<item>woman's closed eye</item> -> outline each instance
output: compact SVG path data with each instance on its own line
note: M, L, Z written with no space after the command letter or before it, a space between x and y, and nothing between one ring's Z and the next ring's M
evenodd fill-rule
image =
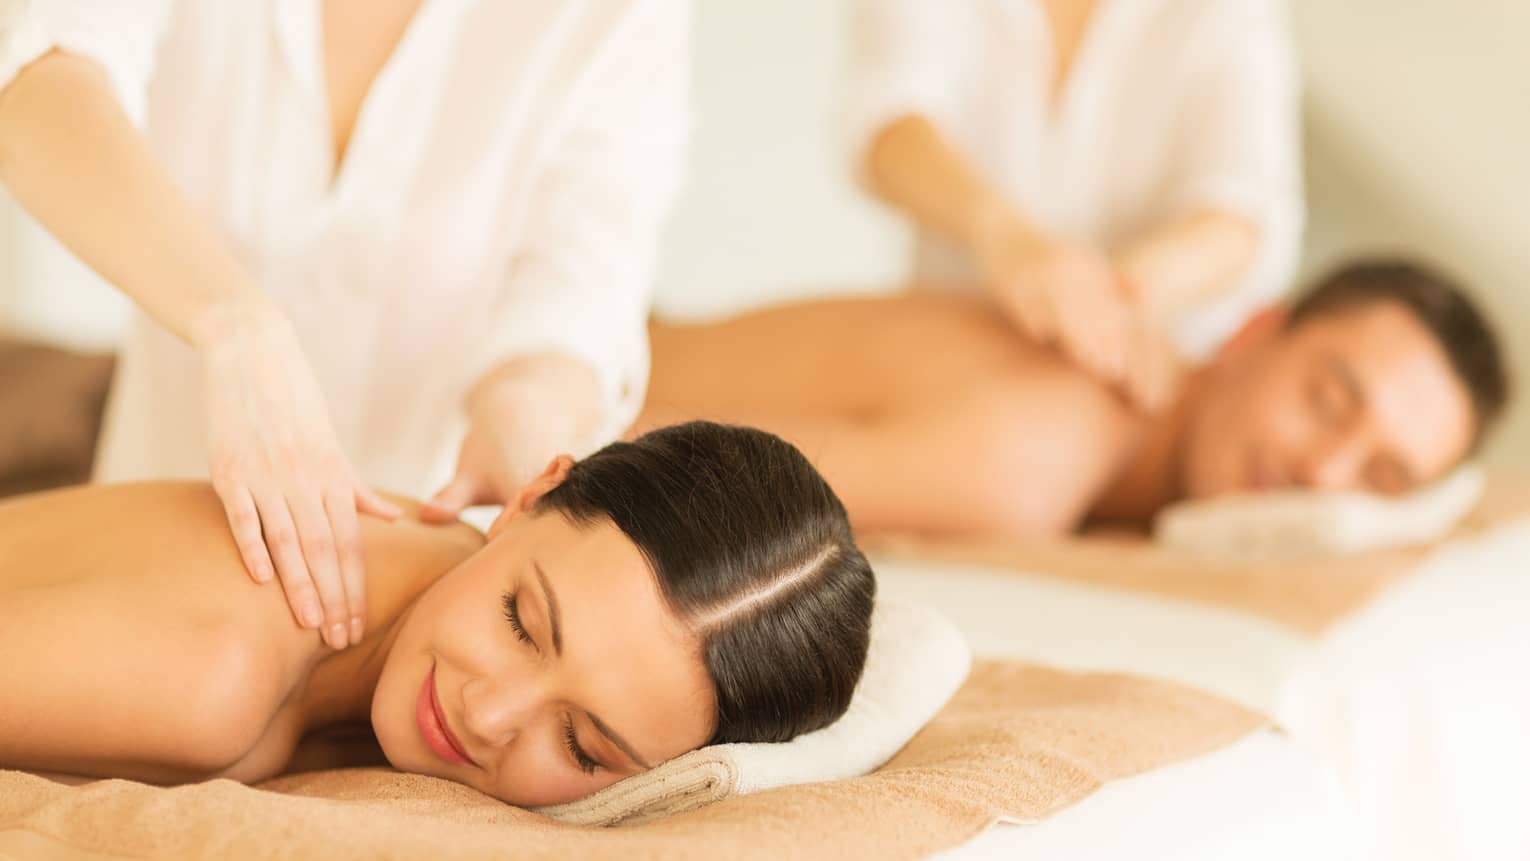
M541 651L526 629L521 619L517 593L507 592L502 595L502 602L505 616L518 639L536 649Z
M579 769L588 775L592 775L601 768L601 764L588 755L580 745L575 731L571 714L565 714L563 726L564 744Z

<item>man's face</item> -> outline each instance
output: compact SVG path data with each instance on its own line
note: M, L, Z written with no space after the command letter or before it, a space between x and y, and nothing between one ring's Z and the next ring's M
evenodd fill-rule
M1192 498L1292 487L1320 490L1358 490L1397 495L1441 476L1466 456L1473 438L1475 420L1469 392L1455 374L1441 345L1404 305L1388 301L1376 301L1318 314L1294 326L1250 334L1223 354L1212 367L1206 390L1190 419L1182 475L1185 492Z

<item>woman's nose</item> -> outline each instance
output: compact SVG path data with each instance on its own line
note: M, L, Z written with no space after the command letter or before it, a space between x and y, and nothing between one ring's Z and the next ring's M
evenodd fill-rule
M494 748L510 744L537 711L541 697L534 679L508 679L482 676L469 681L464 687L464 726L478 744Z

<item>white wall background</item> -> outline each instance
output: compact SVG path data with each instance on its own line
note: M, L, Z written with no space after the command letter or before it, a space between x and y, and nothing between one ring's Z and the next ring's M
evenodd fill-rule
M1436 260L1475 284L1515 349L1520 379L1530 380L1530 72L1530 0L1290 0L1308 88L1309 271L1359 249L1401 249ZM657 301L661 314L703 317L822 290L883 289L896 281L907 259L909 238L905 227L853 187L834 120L846 35L848 0L777 0L749 3L701 0L695 4L695 95L698 112L690 180L666 237ZM86 276L47 241L0 211L0 323L88 346L110 344L121 327L124 306L112 291ZM1530 410L1515 409L1491 452L1498 461L1530 464Z
M824 290L885 289L898 281L911 254L911 233L902 222L862 193L849 176L847 147L835 122L848 37L848 0L776 0L748 3L700 0L695 3L694 86L697 115L689 183L667 234L657 300L659 312L668 316L705 316Z

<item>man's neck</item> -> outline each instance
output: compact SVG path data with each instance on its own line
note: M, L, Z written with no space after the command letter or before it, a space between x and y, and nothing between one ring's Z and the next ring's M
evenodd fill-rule
M1146 527L1157 512L1183 496L1182 480L1184 449L1190 420L1206 382L1206 371L1196 371L1187 376L1178 399L1163 412L1144 421L1135 449L1127 458L1120 473L1091 509L1089 520Z

